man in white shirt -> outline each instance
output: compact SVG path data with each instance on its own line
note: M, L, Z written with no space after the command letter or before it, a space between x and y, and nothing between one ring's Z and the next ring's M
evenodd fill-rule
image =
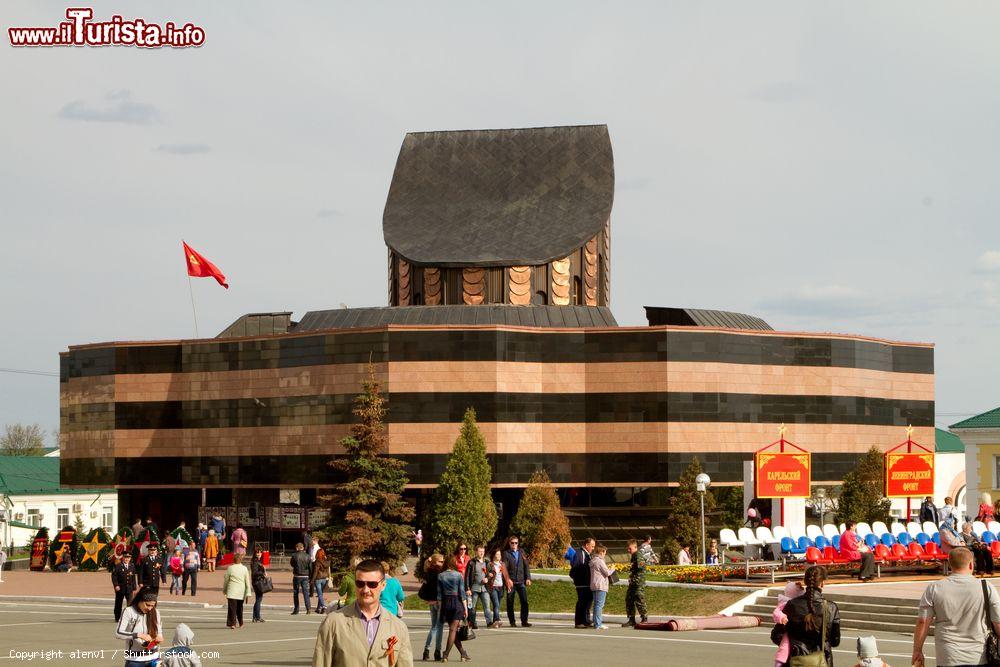
M948 578L930 582L919 602L918 617L915 629L911 664L915 667L924 667L923 647L932 622L935 626L935 644L936 664L942 667L987 664L985 648L988 629L985 596L988 600L988 617L996 631L1000 633L1000 595L989 582L973 577L974 555L967 547L957 547L949 552L949 563L952 573Z
M317 554L320 548L318 538L313 537L310 549L310 562L315 562Z

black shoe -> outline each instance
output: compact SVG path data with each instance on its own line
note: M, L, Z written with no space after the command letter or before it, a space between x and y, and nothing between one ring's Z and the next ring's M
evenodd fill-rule
M646 616L642 616L640 620L640 623L647 623L648 621L648 617Z
M528 622L524 622L520 625L522 625L522 627L532 627L532 624Z
M257 622L264 623L265 621L265 619L261 618L257 620L259 621Z
M308 607L305 611L305 612L308 616L311 612L311 611Z
M621 624L621 627L634 627L635 623L635 622L634 618L629 618L627 621Z
M517 627L517 623L515 622L511 622L510 625L511 628Z
M434 655L434 660L438 662L442 660L441 651L439 650L435 650Z
M293 610L295 611L291 612L291 615L298 615L299 613L299 611L297 610Z
M430 652L428 648L423 651L422 660L425 662L430 660Z

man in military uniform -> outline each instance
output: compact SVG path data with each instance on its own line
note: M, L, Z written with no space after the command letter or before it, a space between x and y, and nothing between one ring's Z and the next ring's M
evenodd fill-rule
M120 620L123 607L129 604L136 589L136 572L132 560L132 555L127 550L123 555L121 560L114 568L111 575L115 594L114 614L116 622Z
M622 626L627 627L634 627L636 623L636 612L638 611L641 623L647 622L647 609L645 599L646 569L650 562L647 556L639 551L637 540L633 539L628 542L627 548L631 564L628 587L626 595L626 611L628 619Z

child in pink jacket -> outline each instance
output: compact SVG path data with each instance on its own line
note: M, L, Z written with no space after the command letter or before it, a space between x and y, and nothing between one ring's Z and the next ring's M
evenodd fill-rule
M782 611L789 601L803 595L805 590L801 582L791 581L786 584L783 594L778 595L778 603L775 608L772 615L773 620L776 625L785 625L788 621L788 616ZM775 667L782 667L788 663L790 659L790 644L788 636L786 631L783 635L775 656Z

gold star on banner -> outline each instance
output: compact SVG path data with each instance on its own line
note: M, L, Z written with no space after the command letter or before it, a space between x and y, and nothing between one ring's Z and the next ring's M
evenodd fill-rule
M95 531L95 533L89 542L84 542L83 545L85 553L81 561L81 565L89 559L93 560L98 565L98 554L108 544L100 542L99 533Z

